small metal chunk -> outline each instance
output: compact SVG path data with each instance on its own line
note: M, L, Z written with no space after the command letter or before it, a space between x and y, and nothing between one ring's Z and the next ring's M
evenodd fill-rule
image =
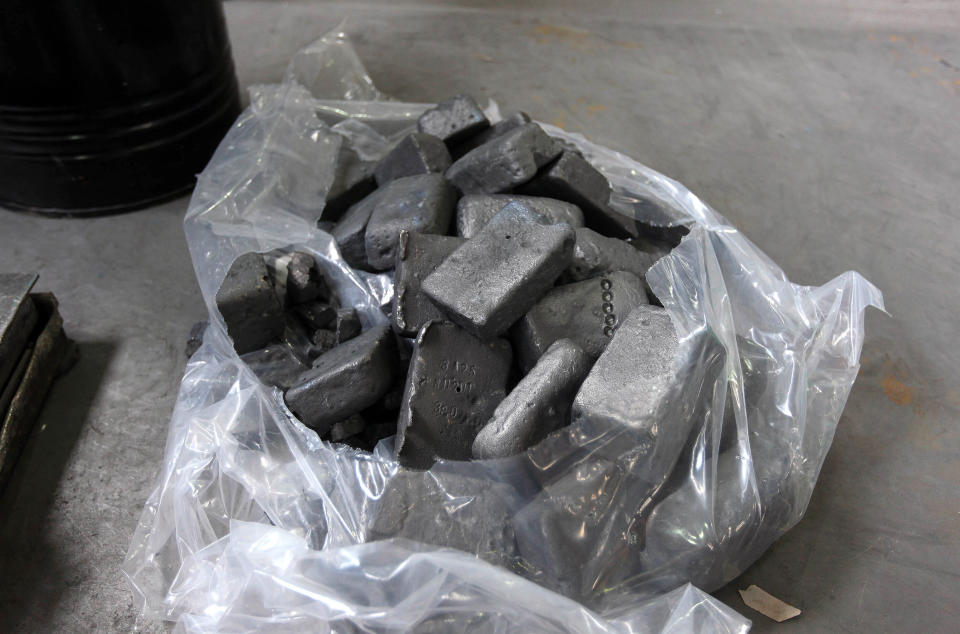
M338 345L359 335L361 331L361 322L355 308L342 308L336 312L336 342Z
M394 278L394 294L392 315L395 329L405 336L414 337L428 321L444 319L444 315L421 290L422 281L431 273L457 248L465 242L462 238L419 233L402 230L400 236Z
M509 342L500 339L484 343L455 325L444 322L429 322L418 335L406 383L399 421L396 445L397 457L403 466L427 470L436 459L468 460L471 456L474 439L505 395L512 354Z
M366 227L365 236L366 262L374 270L387 270L395 265L397 245L400 231L405 229L414 232L444 234L448 231L452 218L457 196L455 191L440 174L431 173L397 179L388 183L378 191L379 195Z
M486 128L490 125L482 110L472 97L465 95L457 95L441 102L435 107L424 112L418 120L417 126L419 131L439 138L450 146L459 141Z
M535 123L528 123L491 140L469 152L455 162L446 172L447 177L463 194L502 193L533 178L539 169L561 154L561 146Z
M571 404L580 386L590 369L593 361L578 344L568 339L561 339L554 342L540 358L533 368L497 407L492 417L479 433L473 443L473 457L477 459L501 458L519 453L538 442L553 431L568 424Z
M381 187L385 184L398 178L428 173L443 173L451 164L450 153L442 140L432 135L419 132L414 132L405 137L380 161L375 170L375 176L377 183Z
M642 280L633 274L625 271L616 271L608 275L553 288L516 324L511 333L521 367L526 369L531 368L553 343L559 339L568 338L579 344L592 359L598 358L607 346L621 321L638 306L648 302Z
M375 403L393 386L398 364L396 341L392 331L386 326L377 326L346 342L337 346L315 360L312 368L301 376L299 381L286 392L285 399L290 409L306 425L318 431L321 435L326 433L334 423Z
M552 199L532 196L498 195L466 195L457 203L456 216L457 235L466 238L473 238L498 213L508 204L514 202L525 205L549 219L549 224L566 223L575 228L583 226L584 220L582 212L576 205Z
M513 203L504 208L483 230L456 250L423 281L422 290L456 322L482 339L492 338L504 332L518 319L529 310L571 262L575 233L568 225L543 225L530 221L538 215L520 205Z
M293 252L287 264L286 287L286 298L288 306L294 306L319 299L328 300L330 293L325 281L318 268L315 259L311 254L303 252Z
M250 252L238 257L232 264L216 295L216 302L238 355L263 347L281 336L284 326L282 309L262 254Z

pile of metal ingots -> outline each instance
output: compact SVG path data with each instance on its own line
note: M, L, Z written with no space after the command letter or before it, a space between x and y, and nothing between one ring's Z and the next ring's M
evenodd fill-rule
M547 134L524 113L511 114L492 126L472 97L455 96L421 115L417 127L377 163L364 162L346 145L341 149L336 177L317 223L333 235L346 262L357 270L395 272L391 325L363 329L355 309L341 305L311 253L244 254L233 263L217 294L217 304L236 349L263 381L283 389L289 410L325 439L367 449L396 432L396 457L406 468L427 469L437 460L493 459L522 452L576 419L611 420L653 412L672 386L678 338L670 319L645 284L648 268L678 242L685 230L649 226L610 208L611 184L572 146Z

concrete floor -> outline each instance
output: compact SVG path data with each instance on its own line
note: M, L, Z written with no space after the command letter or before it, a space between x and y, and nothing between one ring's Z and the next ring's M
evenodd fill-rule
M240 79L244 84L277 81L290 54L350 15L346 28L380 89L401 99L427 102L464 90L588 136L680 180L736 224L801 284L819 284L848 269L860 270L884 292L890 316L869 313L861 376L850 397L806 518L718 597L754 620L755 631L955 632L960 613L960 357L957 345L960 149L960 14L950 3L806 0L769 7L757 1L604 3L587 11L567 1L492 3L488 10L469 9L466 2L317 4L232 1L226 6ZM182 348L191 324L205 316L180 228L186 198L135 214L90 220L53 220L0 211L0 270L38 270L41 289L57 293L68 332L80 343L80 363L55 385L14 480L0 500L0 631L161 630L160 625L139 623L119 567L143 503L154 483L184 359ZM779 626L742 605L735 591L753 582L803 610L801 617Z

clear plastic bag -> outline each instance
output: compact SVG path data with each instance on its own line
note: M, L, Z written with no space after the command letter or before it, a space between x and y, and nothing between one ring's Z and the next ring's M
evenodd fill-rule
M858 367L866 306L883 307L880 292L852 271L816 288L793 285L769 258L683 186L617 153L547 125L547 131L572 143L612 182L614 207L660 227L690 226L690 233L648 272L647 282L666 308L681 338L682 380L656 437L635 438L623 431L577 424L560 430L523 454L502 460L438 463L426 473L399 469L388 437L371 454L323 441L289 412L278 389L264 385L234 352L213 298L232 261L243 252L302 251L314 254L341 300L356 307L365 327L386 321L382 308L393 297L391 276L352 271L340 258L334 241L314 223L333 176L340 145L348 142L363 159L381 156L428 105L387 101L374 87L344 35L335 31L297 54L282 85L254 87L250 103L200 177L185 220L185 232L211 320L201 347L187 365L170 428L162 472L132 541L124 569L148 614L175 621L186 631L304 630L363 631L574 631L578 632L745 631L750 622L691 585L711 591L737 576L803 515Z

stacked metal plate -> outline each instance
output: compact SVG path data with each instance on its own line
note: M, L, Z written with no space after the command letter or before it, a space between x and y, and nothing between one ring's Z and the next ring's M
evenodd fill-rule
M53 380L72 361L74 350L73 343L64 334L56 300L51 293L30 293L37 279L36 274L0 274L0 491L4 487L11 474Z

